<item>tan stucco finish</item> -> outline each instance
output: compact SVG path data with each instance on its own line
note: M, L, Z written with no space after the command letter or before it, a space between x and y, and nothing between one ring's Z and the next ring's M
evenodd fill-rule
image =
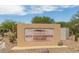
M60 37L61 33L61 29L60 31L61 27L60 29L60 24L17 24L17 46L22 47L27 47L31 46L29 47L34 46L50 46L48 45L52 46L57 45L59 41L61 36ZM40 42L32 41L31 42L25 41L25 31L24 33L25 29L27 29L28 28L53 28L54 30L54 35L51 41L44 41L42 42L38 41Z

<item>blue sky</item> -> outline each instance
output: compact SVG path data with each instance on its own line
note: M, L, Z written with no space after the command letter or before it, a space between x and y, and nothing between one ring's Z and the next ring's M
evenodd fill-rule
M56 21L66 21L66 22L70 20L73 15L78 11L79 11L79 6L77 5L73 6L75 5L0 5L0 23L8 19L8 20L12 20L18 22L31 23L32 18L36 16L46 16L50 17Z

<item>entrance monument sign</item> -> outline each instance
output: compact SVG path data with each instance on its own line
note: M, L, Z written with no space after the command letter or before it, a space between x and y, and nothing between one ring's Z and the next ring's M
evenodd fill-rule
M60 35L61 29L60 31L61 27L60 29L60 24L17 24L17 46L22 47L29 47L33 46L31 47L35 46L39 46L37 47L42 46L52 46L57 45L59 41L61 36Z

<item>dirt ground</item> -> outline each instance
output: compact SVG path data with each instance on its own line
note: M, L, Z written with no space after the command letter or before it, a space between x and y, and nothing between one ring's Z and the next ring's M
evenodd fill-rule
M79 53L79 42L75 42L72 40L67 40L63 41L63 45L65 45L69 47L67 48L55 48L51 49L53 48L47 49L48 48L43 49L45 48L41 49L42 48L38 49L34 49L24 50L17 50L13 51L11 50L15 45L16 47L16 43L14 44L9 42L7 37L6 39L5 37L6 41L6 48L4 49L2 49L0 53Z

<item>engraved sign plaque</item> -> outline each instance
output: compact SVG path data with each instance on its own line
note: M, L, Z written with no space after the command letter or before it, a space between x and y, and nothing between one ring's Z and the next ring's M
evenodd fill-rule
M54 33L53 35L54 29L25 29L25 40L28 41L39 41L52 40L53 38Z

